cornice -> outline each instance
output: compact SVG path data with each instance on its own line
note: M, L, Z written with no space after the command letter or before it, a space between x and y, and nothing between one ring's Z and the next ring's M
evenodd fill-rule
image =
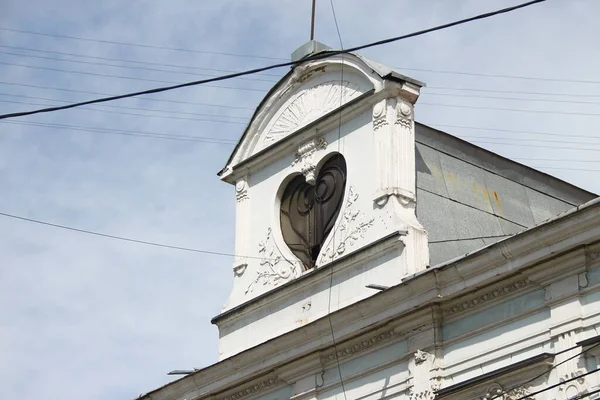
M448 309L446 301L452 301L478 288L512 278L518 273L525 273L532 267L554 259L557 255L582 246L597 243L600 239L600 200L594 200L575 209L519 234L450 262L407 277L400 284L332 313L309 324L245 351L147 394L145 399L162 400L172 398L173 393L180 393L180 398L208 397L221 392L223 388L234 387L241 381L268 375L273 368L292 363L311 354L333 348L330 322L333 326L341 350L357 344L348 340L381 335L374 331L389 332L376 343L358 348L345 357L382 345L387 340L397 340L396 332L393 337L387 327L413 325L415 316L422 315L434 305L442 303L442 310ZM558 273L568 269L564 264L556 263ZM467 304L466 311L472 307ZM464 312L460 309L454 312Z

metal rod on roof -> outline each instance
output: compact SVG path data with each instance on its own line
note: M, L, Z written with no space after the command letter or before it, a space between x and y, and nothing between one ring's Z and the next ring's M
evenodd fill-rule
M310 40L314 40L314 32L315 14L315 6L316 0L312 0L312 10L311 21L311 25Z

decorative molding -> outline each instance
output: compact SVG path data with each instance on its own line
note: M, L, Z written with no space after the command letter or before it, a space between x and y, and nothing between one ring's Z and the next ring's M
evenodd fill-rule
M359 86L348 81L331 80L314 86L301 91L283 111L266 134L264 138L254 151L257 151L275 142L333 110L345 103L360 95Z
M387 102L388 101L384 100L374 105L373 110L373 126L374 132L385 126L388 125L386 107Z
M283 281L287 281L296 278L299 274L296 263L282 257L273 241L271 228L268 228L265 239L259 243L259 254L261 255L260 266L257 270L257 276L248 286L245 293L252 292L256 284L260 282L265 286L277 286ZM282 265L279 263L283 261Z
M418 365L423 363L423 362L427 361L429 354L418 349L414 354L415 363Z
M248 193L248 184L246 178L242 178L235 184L236 198L237 202L241 202L248 199L249 198Z
M231 394L220 399L221 400L239 400L248 396L260 393L266 389L275 385L279 383L279 377L273 377L264 380L260 382L244 387L237 391Z
M505 391L500 384L494 382L487 390L484 396L480 397L479 396L479 400L489 400L493 399L498 400L507 400L528 399L529 392L523 387L519 387Z
M241 263L233 267L234 274L236 277L240 277L243 275L247 268L248 264L246 263Z
M349 248L353 247L356 241L364 237L365 232L374 225L374 218L367 219L364 213L354 207L354 204L359 197L355 190L354 186L350 186L346 205L343 214L342 221L337 229L334 228L334 232L330 243L325 252L325 256L332 260L341 255ZM336 230L340 232L340 237L336 244L334 241Z
M426 390L418 392L413 391L415 390L411 386L410 395L410 400L433 400L435 397L435 392L432 390Z
M527 278L511 283L502 287L496 288L471 299L448 308L443 311L447 316L450 316L461 313L484 304L493 300L504 297L514 292L529 286L532 282Z
M316 182L316 167L317 161L315 155L320 151L326 149L328 143L321 137L311 140L301 145L295 153L295 157L291 165L294 166L300 164L301 172L305 176L306 182L314 186Z
M373 106L373 124L376 159L376 188L372 198L378 207L384 207L388 202L391 196L398 198L402 205L410 208L409 204L415 202L415 179L416 175L415 168L415 149L412 105L399 98L388 98ZM388 127L388 120L393 125Z
M412 110L408 105L403 102L399 101L396 107L397 117L395 123L406 129L410 129L412 125Z
M326 364L330 362L348 357L366 350L378 344L391 340L397 335L394 329L383 332L369 338L366 338L358 342L346 346L321 357L322 364Z

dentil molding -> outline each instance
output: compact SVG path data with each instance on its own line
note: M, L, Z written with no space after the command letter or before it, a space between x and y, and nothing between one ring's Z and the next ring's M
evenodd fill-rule
M531 285L532 283L527 277L518 281L507 284L501 287L497 287L477 296L477 297L465 301L444 309L443 312L446 316L451 316L465 312L473 308L481 306L489 302L509 295L512 293L522 289Z

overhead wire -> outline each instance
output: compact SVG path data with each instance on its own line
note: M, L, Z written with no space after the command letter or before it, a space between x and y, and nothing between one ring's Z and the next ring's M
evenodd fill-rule
M48 222L7 213L0 212L0 216L18 220L52 227L75 232L117 240L146 245L177 250L220 256L236 257L240 257L252 259L264 259L264 257L241 255L231 253L214 251L198 249L187 247L171 245L161 243L142 240L109 234L83 229Z
M235 109L255 110L253 107L248 107L232 105L225 105L209 103L192 102L176 100L162 99L150 98L141 96L134 99L140 100L175 104L194 105L214 107L219 107ZM107 93L64 88L51 87L47 86L0 81L0 84L7 85L26 87L57 91L61 91L73 93L88 94L103 96L115 96L116 94Z
M152 108L147 108L124 106L120 105L118 106L103 104L102 107L105 107L119 109L123 109L140 111L153 112L188 115L196 116L221 117L240 119L242 119L244 123L248 123L248 117L214 114L198 113L173 110L156 109ZM8 93L4 93L0 92L0 96L7 96L38 100L58 102L66 103L70 103L70 101L61 99L40 97L15 94ZM98 109L93 109L98 111L102 111L104 110ZM32 104L30 103L19 103L22 104ZM85 109L91 109L90 107Z
M49 33L18 29L4 27L0 27L0 30L9 32L26 34L50 37L75 40L89 42L101 43L136 47L154 49L167 50L181 52L218 55L251 58L274 60L283 60L283 58L269 56L245 54L225 52L219 52L204 50L172 47L166 46L143 44L139 43L120 41L101 39L83 38L83 37Z
M567 93L547 92L527 91L511 90L493 89L471 88L459 87L437 86L428 86L421 89L426 91L430 89L444 90L461 91L482 92L497 93L518 94L535 95L554 96L575 97L596 98L600 98L600 94Z
M427 90L426 95L436 96L459 97L467 98L490 99L500 100L523 101L553 103L583 104L600 105L600 102L584 101L570 100L548 99L529 98L511 97L488 96L476 95L463 94L449 93L440 93L428 91Z
M222 69L216 68L200 67L188 65L174 64L168 64L155 62L136 60L118 58L98 56L76 53L65 52L43 49L36 49L28 47L4 45L5 44L0 44L0 48L5 48L17 50L23 50L33 52L40 52L65 56L85 58L119 62L124 63L140 64L147 65L160 66L172 68L176 68L207 71L226 72L239 72L239 70ZM281 77L278 74L255 74L260 76ZM57 59L58 60L68 61L65 59Z
M536 135L553 136L567 137L588 138L600 138L600 136L584 135L562 134L536 131L518 130L504 129L500 128L480 127L460 125L443 124L433 123L426 123L425 125L442 127L451 128L457 128L473 130L496 131L500 132L513 133L520 133Z
M246 125L246 122L221 120L205 119L185 117L170 116L166 115L150 114L143 114L110 110L99 109L90 107L85 107L81 109L91 111L100 112L114 114L134 116L145 117L158 118L178 120L183 120L203 122L224 123L231 124ZM47 106L47 104L34 103L30 102L24 102L9 100L0 100L1 103L22 104L43 106Z
M526 76L502 74L483 73L460 71L441 70L433 69L420 68L398 67L393 67L400 70L415 71L432 73L447 74L470 76L493 78L504 78L511 79L530 80L550 82L580 83L589 84L600 84L600 81L592 80L579 80L559 78L536 77L532 76Z
M161 83L177 84L179 83L175 81L129 76L125 76L84 71L74 70L67 70L59 68L12 63L0 61L0 65L16 66L25 68L46 70L50 71L74 74L93 76L108 78L131 80L137 81ZM236 87L216 85L204 85L202 86L216 88L259 92L266 93L267 89L262 89L243 87ZM217 81L218 79L213 80L208 78L207 82ZM126 96L130 98L134 96Z
M578 357L599 346L600 346L600 342L588 348L579 352L572 356L554 365L546 371L543 372L524 382L521 382L513 386L509 389L490 398L489 400L494 400L508 393L521 386L524 386L548 374L559 366ZM551 389L573 380L576 379L584 375L581 375L571 379L563 381L539 391L530 394L515 400L523 400L535 395ZM554 356L564 353L564 352L573 350L575 346L558 352ZM585 375L588 375L599 370L598 369L587 373Z
M433 106L444 107L465 108L479 110L485 110L508 111L514 112L535 113L545 114L566 115L589 116L600 116L600 113L594 113L574 112L562 111L540 110L536 110L513 108L492 107L482 106L463 105L453 104L436 103L422 102L418 102L419 105Z
M346 391L342 372L337 350L337 344L331 316L331 307L333 283L333 266L330 266L328 298L328 309L327 313L331 334L335 358L342 391L345 400L347 400ZM344 47L340 32L334 5L333 0L330 0L330 4L333 18L341 50L343 51ZM343 88L344 80L344 62L343 53L341 54L340 73L340 108L343 104L343 100L344 92ZM342 113L339 111L337 129L337 147L338 155L336 155L338 161L340 160L341 148L341 135ZM332 247L335 252L335 236L337 228L335 225L333 231L331 234Z
M231 79L283 67L297 65L305 62L319 60L342 54L353 52L367 48L378 46L422 35L478 20L510 12L544 2L547 0L533 0L528 2L478 15L429 28L403 35L390 38L343 50L318 53L299 61L295 61L280 63L212 78L178 84L135 92L128 93L116 96L101 98L60 106L34 110L0 115L0 119L12 118L16 117L69 109L86 105L117 100L132 97L148 94L159 93L186 87L204 85L208 83Z
M153 132L129 130L109 128L96 127L50 123L33 122L25 121L1 121L2 124L12 124L46 128L50 128L75 131L80 132L88 132L139 137L153 138L180 141L204 143L222 144L232 146L236 144L237 140L232 139L198 136L177 134Z
M53 60L63 62L67 62L90 65L129 69L156 72L160 72L174 74L180 74L196 76L206 76L213 77L218 75L206 73L179 71L161 69L144 67L134 67L130 66L95 62L78 60L61 59L61 58L32 55L19 54L0 51L0 54L30 58ZM277 81L273 79L269 79L251 78L241 77L238 79L243 80L265 82L272 83ZM25 65L15 64L8 64L22 67ZM28 66L32 68L43 68L39 66Z

